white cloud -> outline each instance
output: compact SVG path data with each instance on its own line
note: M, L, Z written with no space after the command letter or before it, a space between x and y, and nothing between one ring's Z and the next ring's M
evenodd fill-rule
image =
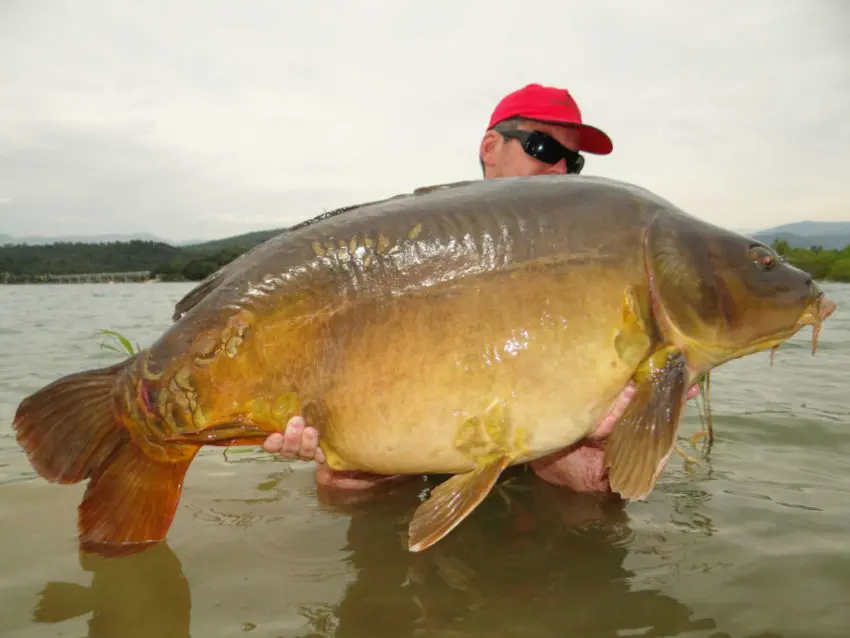
M522 10L516 2L345 2L300 3L193 1L128 4L100 0L86 3L17 1L0 8L0 180L2 232L10 234L78 233L81 219L98 232L149 232L169 238L213 237L294 223L325 209L407 191L420 185L478 177L477 146L489 115L500 96L530 81L565 86L574 91L587 120L611 133L616 145L612 156L588 159L588 172L639 182L696 214L730 227L761 227L801 219L848 219L850 154L850 9L839 0L694 4L544 1Z

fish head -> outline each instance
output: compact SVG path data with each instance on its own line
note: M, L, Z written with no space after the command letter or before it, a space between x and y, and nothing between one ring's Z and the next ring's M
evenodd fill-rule
M806 326L813 326L812 349L814 354L822 322L833 313L836 307L810 274L784 261L776 251L763 243L686 215L657 215L650 226L646 238L647 260L654 314L666 339L679 345L685 353L691 370L697 376L727 361L760 351L776 348Z

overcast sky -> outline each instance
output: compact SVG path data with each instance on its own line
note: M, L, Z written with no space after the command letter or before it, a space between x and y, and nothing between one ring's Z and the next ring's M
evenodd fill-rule
M570 88L588 121L606 130L615 142L612 156L588 158L586 173L616 177L648 187L692 213L728 227L750 229L799 220L850 220L850 3L841 0L673 2L537 1L523 11L516 0L322 2L223 0L119 2L115 0L0 0L0 235L149 232L170 240L217 237L292 224L329 208L397 194L422 185L480 177L477 149L492 108L503 95L531 81Z

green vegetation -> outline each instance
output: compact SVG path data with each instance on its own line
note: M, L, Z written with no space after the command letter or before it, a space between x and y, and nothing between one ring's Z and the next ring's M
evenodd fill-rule
M818 245L807 248L792 248L786 240L778 239L773 242L773 248L789 263L811 274L813 278L820 280L850 282L850 246L846 246L843 250L827 250Z
M250 233L215 241L178 247L161 242L135 240L126 242L84 243L59 243L43 245L9 244L0 246L0 283L36 283L48 280L48 276L60 276L97 273L149 272L149 279L161 281L199 281L253 247L282 231L282 229Z
M246 250L257 245L286 230L282 228L269 230L258 231L221 239L195 244L186 245L182 247L186 253L195 255L202 254L207 255L236 248L234 249Z
M105 272L123 272L151 270L181 254L181 249L163 243L143 241L96 243L59 243L47 245L27 245L21 244L0 246L0 281L7 279L11 282L33 280L44 274L66 275ZM3 273L9 274L3 278Z
M192 254L185 251L169 262L158 266L152 270L151 277L163 281L200 281L245 252L247 249L240 246L232 246L210 254L200 253Z
M135 348L126 337L116 331L104 329L101 329L99 332L106 337L109 337L114 343L101 342L101 348L115 352L122 355L132 355L142 349L137 342Z

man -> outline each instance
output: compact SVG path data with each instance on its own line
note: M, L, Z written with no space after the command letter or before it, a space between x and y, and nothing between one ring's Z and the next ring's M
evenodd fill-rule
M613 151L613 145L608 135L597 128L584 124L579 107L566 89L530 84L503 98L495 108L480 145L479 153L484 179L554 174L580 173L584 164L582 152L605 156ZM629 383L589 437L568 448L531 462L530 467L542 480L580 492L610 490L603 462L603 449L599 443L609 435L615 423L624 412L634 393L634 386ZM326 466L323 451L318 446L318 432L313 428L306 428L302 417L296 416L290 420L283 434L273 433L263 442L266 452L278 453L283 457L317 461L316 482L324 487L358 490L368 489L378 485L413 478L409 476L379 476L361 472L337 472ZM699 388L695 385L689 391L689 399L697 395Z

